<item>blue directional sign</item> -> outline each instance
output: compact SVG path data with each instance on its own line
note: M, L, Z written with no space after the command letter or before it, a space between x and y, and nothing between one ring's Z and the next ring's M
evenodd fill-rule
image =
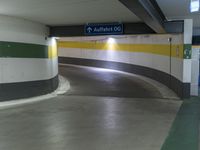
M110 35L123 34L123 24L117 23L113 23L115 24L89 24L85 25L85 34L88 35Z

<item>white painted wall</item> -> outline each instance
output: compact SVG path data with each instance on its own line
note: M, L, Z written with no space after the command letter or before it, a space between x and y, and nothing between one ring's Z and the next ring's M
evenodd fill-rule
M0 75L0 79L1 83L9 83L18 82L33 81L50 79L56 76L57 74L57 67L52 66L57 63L57 59L46 59L22 58L1 58L0 61L0 68L1 72Z
M44 45L46 42L45 37L49 36L48 35L49 30L45 25L18 18L1 15L0 16L0 41L8 41L25 43L38 44Z
M51 58L53 59L45 58L4 58L0 57L0 83L11 83L15 82L34 81L45 80L50 79L54 77L58 74L58 63L57 58ZM47 40L45 38L48 34L48 28L44 25L37 23L36 23L22 19L6 16L0 15L0 41L16 42L25 43L38 44L42 45L55 44L55 39L51 39Z
M69 48L65 48L59 47L58 51L58 55L62 57L68 57L79 58L92 59L119 62L131 64L148 67L151 68L170 74L170 58L169 56L153 54L151 53L133 52L123 51L103 50L91 49ZM170 50L170 44L168 40L171 36L172 40L172 44L183 44L183 36L180 34L175 35L165 34L161 35L155 34L157 35L128 35L112 36L112 38L114 38L116 43L125 44L162 44L169 45L169 52ZM175 77L181 81L183 81L183 59L176 57L172 57L171 62L171 74ZM96 36L94 37L77 37L61 38L60 41L81 41L79 42L95 41L99 43L106 43L108 39L111 36ZM178 49L177 51L177 55L180 55L179 54L182 49Z

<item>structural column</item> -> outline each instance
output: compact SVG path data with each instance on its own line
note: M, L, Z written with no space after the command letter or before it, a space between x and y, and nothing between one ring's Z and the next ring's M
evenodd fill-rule
M192 46L192 41L193 25L193 20L191 19L185 19L184 22L184 48L183 52L184 50L183 61L183 83L184 83L183 93L185 96L183 97L189 97L190 93L187 92L190 92L190 87L189 85L191 84L184 84L186 83L191 83L191 62Z

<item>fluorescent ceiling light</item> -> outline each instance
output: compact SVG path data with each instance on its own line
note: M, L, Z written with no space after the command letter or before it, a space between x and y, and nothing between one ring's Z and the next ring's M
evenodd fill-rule
M199 0L191 0L190 7L190 12L195 12L199 11L199 7L200 3L199 5Z

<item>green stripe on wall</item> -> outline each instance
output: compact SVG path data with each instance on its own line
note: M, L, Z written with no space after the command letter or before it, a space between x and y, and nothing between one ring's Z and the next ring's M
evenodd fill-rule
M25 58L48 58L48 46L35 44L20 43L14 42L8 42L0 41L0 57L8 57Z

